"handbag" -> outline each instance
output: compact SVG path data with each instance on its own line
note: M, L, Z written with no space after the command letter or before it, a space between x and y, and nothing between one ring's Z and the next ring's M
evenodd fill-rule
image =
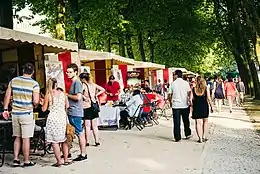
M92 109L94 113L99 113L100 112L100 108L98 102L97 103L97 98L95 95L96 102L94 102L92 101L89 89L88 85L85 83L87 87L88 91L88 93L91 103L91 109Z

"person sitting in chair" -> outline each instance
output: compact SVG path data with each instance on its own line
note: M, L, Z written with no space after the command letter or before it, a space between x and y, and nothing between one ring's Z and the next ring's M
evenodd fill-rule
M129 122L128 119L128 117L137 117L139 115L140 111L140 105L143 105L143 98L141 94L141 91L139 90L135 90L133 93L133 95L130 100L126 102L126 104L127 108L124 110L120 112L121 119L120 122L122 123L123 127L127 126Z

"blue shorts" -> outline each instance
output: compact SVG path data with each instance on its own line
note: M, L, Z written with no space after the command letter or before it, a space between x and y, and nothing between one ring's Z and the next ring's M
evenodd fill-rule
M78 135L82 133L83 131L82 121L82 117L70 116L68 116L70 124L75 128L75 134Z

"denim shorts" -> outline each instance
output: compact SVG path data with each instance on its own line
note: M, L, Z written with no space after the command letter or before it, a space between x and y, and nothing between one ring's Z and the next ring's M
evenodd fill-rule
M68 116L70 124L75 128L75 134L78 135L82 133L83 131L82 121L82 117L70 116Z

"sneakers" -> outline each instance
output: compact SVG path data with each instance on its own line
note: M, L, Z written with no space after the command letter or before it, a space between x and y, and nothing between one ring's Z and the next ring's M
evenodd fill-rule
M82 161L87 159L87 155L84 156L80 154L77 158L73 159L73 161Z
M69 152L68 157L69 158L73 157L72 156ZM64 158L64 155L61 155L61 158Z

